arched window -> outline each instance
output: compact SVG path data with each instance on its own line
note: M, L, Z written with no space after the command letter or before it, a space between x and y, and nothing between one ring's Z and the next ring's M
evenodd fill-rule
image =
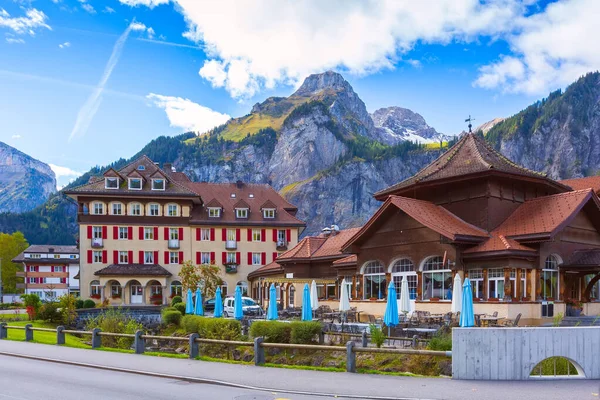
M549 255L546 259L540 275L541 294L542 300L558 299L558 292L559 288L558 279L558 270L559 262L558 258L554 255Z
M175 296L182 296L182 286L181 282L177 281L172 281L170 287L171 292L170 296L171 298Z
M450 300L452 295L452 272L444 265L442 256L434 256L426 259L423 264L422 271L422 280L423 300L427 300L433 298L437 298L443 300Z
M94 215L103 215L104 213L104 203L98 201L91 203L91 208L90 213Z
M94 280L90 282L90 297L95 298L100 298L101 296L101 288L99 280Z
M417 276L413 262L407 258L403 258L395 261L391 266L390 270L396 291L397 299L400 299L401 293L402 280L406 279L408 283L409 295L411 300L415 300L417 295Z
M111 298L116 299L121 299L122 297L122 288L119 282L115 281L112 281L111 284L110 289L111 287Z
M289 291L289 305L290 307L294 307L295 303L295 287L294 285L290 285L288 289Z
M381 299L385 298L386 294L385 266L380 261L374 260L366 263L363 267L363 282L364 287L363 296L364 299Z
M248 283L245 281L240 281L235 285L240 286L242 296L248 296Z

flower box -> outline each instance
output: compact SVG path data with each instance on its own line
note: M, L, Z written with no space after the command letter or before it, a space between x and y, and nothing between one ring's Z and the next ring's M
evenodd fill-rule
M433 297L428 300L431 302L439 302L440 300L440 298L434 297Z
M93 299L100 299L101 297L102 296L98 294L97 294L90 295L90 298Z

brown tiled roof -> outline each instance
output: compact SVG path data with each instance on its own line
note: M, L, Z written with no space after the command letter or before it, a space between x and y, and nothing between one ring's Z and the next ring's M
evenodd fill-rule
M347 257L343 254L341 249L348 239L352 237L361 228L352 228L338 231L335 235L323 236L325 235L313 236L309 236L302 239L295 247L280 255L277 260L282 262L294 260L310 260L326 258L334 258Z
M235 203L233 207L236 208L250 208L250 205L247 203L242 199L239 200L239 201Z
M271 274L283 273L283 270L284 271L282 266L276 262L272 262L272 263L266 265L248 274L248 278L250 279L256 276L273 275Z
M50 254L79 254L79 249L75 246L51 245L32 245L12 259L11 261L15 263L19 263L31 261L31 262L48 263L73 264L77 264L81 261L78 259L73 259L37 258L34 259L30 258L25 258L25 253Z
M171 276L171 273L163 267L157 264L112 264L93 273L98 276Z
M579 250L574 252L571 256L562 266L600 266L600 249L588 249L586 250Z
M334 268L336 266L357 265L357 255L350 255L350 256L337 260L336 259L333 263Z
M174 180L178 182L188 182L192 181L190 179L185 173L181 172L168 172L167 170L168 175Z
M465 254L484 253L491 252L508 251L517 252L515 251L530 252L536 252L536 250L526 246L520 244L513 239L507 238L505 236L501 235L496 232L492 232L492 237L481 244L474 247L468 249L464 251Z
M261 206L261 210L267 208L277 208L277 205L270 200L266 200Z
M301 240L298 244L291 249L283 253L278 256L278 260L309 259L323 244L328 238L323 237L311 236L307 236Z
M312 258L316 258L338 256L342 255L342 246L355 234L360 230L360 227L341 230L334 235L333 233L328 236L326 241L312 254Z
M454 145L433 162L408 179L375 193L375 197L382 199L385 195L395 194L398 190L407 188L417 184L490 171L498 171L504 173L545 180L555 186L564 187L556 182L549 179L545 175L522 167L514 163L492 148L479 136L470 133L465 135Z
M563 180L559 181L560 183L568 186L575 190L578 190L590 188L594 190L597 194L600 190L600 176L589 176L591 177L578 178Z

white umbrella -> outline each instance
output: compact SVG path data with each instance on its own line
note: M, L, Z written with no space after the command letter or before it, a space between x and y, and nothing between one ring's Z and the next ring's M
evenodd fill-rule
M461 279L459 274L457 272L454 279L454 284L452 294L452 298L451 309L452 313L456 313L461 311L462 307L462 298L463 294L462 293L463 287Z
M410 294L408 284L408 280L404 276L401 282L400 306L400 312L408 314L412 311L411 309Z
M311 290L310 294L311 298L311 309L314 311L318 309L319 307L318 297L317 290L317 285L314 279L311 284Z
M350 310L350 306L348 288L345 279L343 279L341 285L340 302L339 306L339 310L342 314L341 319L342 317L342 333L343 331L343 325L346 318L346 311Z

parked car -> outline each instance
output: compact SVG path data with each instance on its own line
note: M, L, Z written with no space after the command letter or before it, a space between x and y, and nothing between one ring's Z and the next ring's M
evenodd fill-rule
M252 298L246 297L242 297L242 307L243 315L248 316L261 316L265 314L261 306L256 303ZM224 301L223 314L226 317L234 317L234 307L235 299L232 295L231 297L227 297Z
M206 300L204 303L204 310L207 311L214 311L215 307L215 298L213 298Z

